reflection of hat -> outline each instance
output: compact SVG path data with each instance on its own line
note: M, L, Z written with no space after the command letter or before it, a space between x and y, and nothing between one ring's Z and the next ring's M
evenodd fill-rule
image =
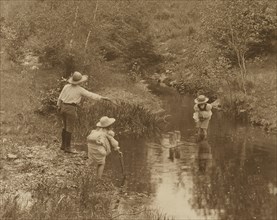
M196 104L200 104L205 103L210 99L208 98L207 97L203 95L199 95L194 101Z
M87 75L83 75L79 72L74 72L72 76L72 78L71 76L68 80L69 83L74 84L76 85L81 83L87 81L88 77Z
M115 122L115 119L114 118L110 118L106 116L103 116L100 120L96 125L97 127L101 127L105 128L103 127L107 127L109 126Z

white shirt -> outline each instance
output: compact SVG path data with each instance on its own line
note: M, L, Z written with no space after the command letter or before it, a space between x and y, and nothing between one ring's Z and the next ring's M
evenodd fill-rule
M60 107L61 101L65 103L73 103L77 104L80 103L82 96L84 96L95 100L99 100L103 97L99 95L91 92L78 85L66 84L68 85L65 85L59 96L57 103L58 107L59 105Z
M88 143L88 147L96 147L97 149L97 145L103 145L107 152L107 154L111 153L111 145L114 149L115 150L119 150L119 145L118 141L114 139L113 134L114 136L114 132L113 131L109 131L105 129L101 128L99 128L95 130L92 130L90 134L87 138ZM97 144L96 146L94 145Z

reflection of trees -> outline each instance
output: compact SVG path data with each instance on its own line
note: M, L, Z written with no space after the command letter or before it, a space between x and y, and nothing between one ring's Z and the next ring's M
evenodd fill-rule
M202 209L206 216L210 215L210 210L217 210L220 219L233 219L238 220L243 219L265 219L267 220L276 218L276 196L269 194L268 182L264 176L256 168L262 165L258 163L263 159L257 160L253 154L249 155L246 154L246 145L243 141L241 151L234 153L234 150L221 148L213 150L214 163L217 165L210 167L209 172L199 172L199 168L195 168L193 171L193 182L194 182L192 206L196 209Z

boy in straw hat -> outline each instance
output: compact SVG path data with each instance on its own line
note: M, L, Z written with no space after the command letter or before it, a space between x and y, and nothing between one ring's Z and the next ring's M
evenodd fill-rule
M98 100L109 100L109 98L93 93L87 90L80 86L81 83L87 81L88 77L87 75L83 75L78 72L74 72L72 76L68 80L69 84L65 85L60 94L58 99L57 104L59 111L62 116L63 121L62 140L61 149L69 153L76 153L76 151L71 149L71 139L74 128L77 118L77 107L80 102L82 97L87 97L91 99Z
M116 152L120 149L119 146L118 142L114 138L114 133L112 129L112 126L116 119L105 116L100 119L100 121L96 124L97 128L96 129L91 131L90 135L87 137L88 145L88 157L90 161L91 162L95 162L97 165L97 174L98 178L101 178L104 170L106 157L108 155L111 153L111 146L113 147Z
M203 134L203 139L206 139L207 135L207 131L210 119L211 119L212 113L211 108L212 110L212 105L207 103L208 99L209 100L206 96L202 95L199 95L194 101L195 103L194 108L195 114L194 112L193 117L196 123L196 127L198 128L198 137L200 140L202 132Z

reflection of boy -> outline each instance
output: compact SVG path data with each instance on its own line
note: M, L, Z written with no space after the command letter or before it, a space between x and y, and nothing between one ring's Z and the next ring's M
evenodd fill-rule
M207 102L209 99L203 95L200 95L194 100L196 104L194 106L194 111L193 117L196 123L196 127L198 128L198 136L200 137L202 132L203 132L204 140L207 136L207 131L210 119L211 119L212 113L212 105L207 103Z
M212 156L211 147L207 141L205 140L206 141L202 141L199 143L198 158L198 162L199 172L203 174L205 173L211 168L212 164Z

